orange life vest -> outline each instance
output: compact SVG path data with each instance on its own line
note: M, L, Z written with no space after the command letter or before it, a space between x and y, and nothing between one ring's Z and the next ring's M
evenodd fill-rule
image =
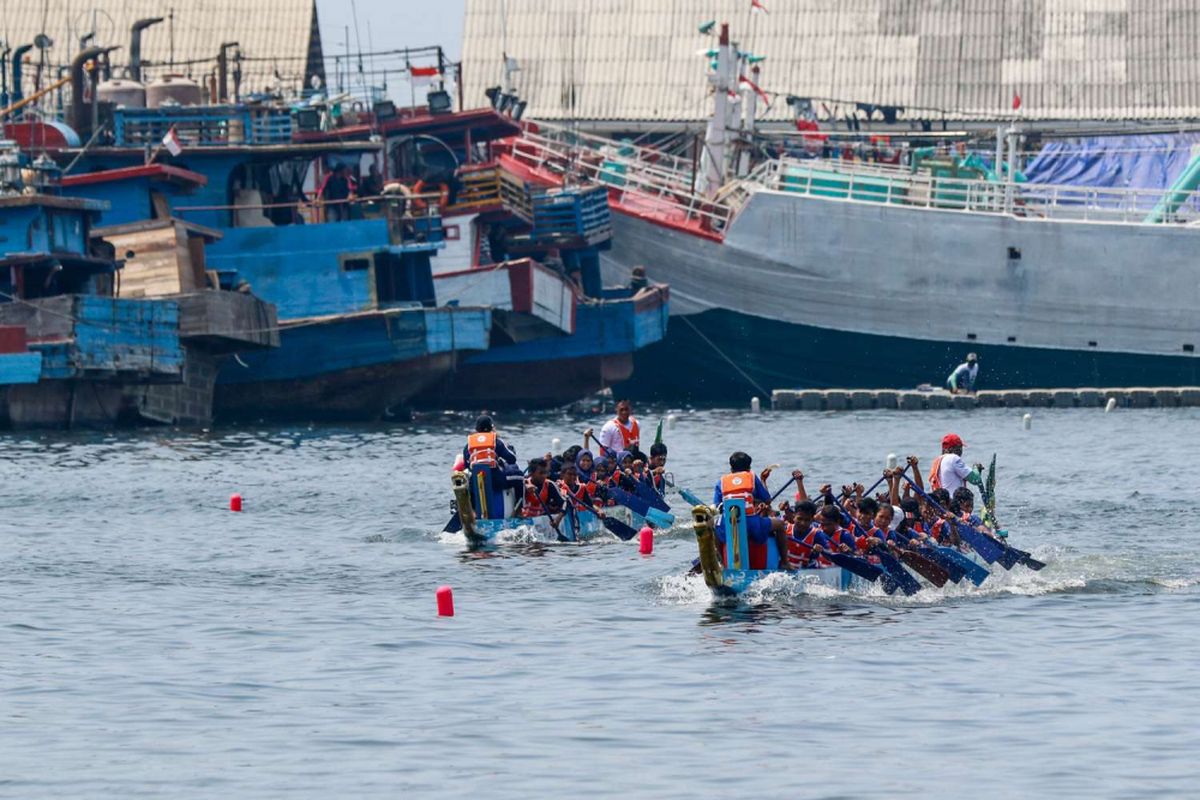
M531 481L527 480L525 484L525 492L522 513L522 517L535 517L549 514L548 504L549 500L549 494L551 482L546 480L539 491Z
M496 434L492 432L477 432L468 437L469 466L482 465L493 467L497 465L496 442Z
M943 488L940 473L940 467L945 454L942 454L935 458L932 464L929 476L930 491Z
M754 497L755 477L751 471L726 474L721 479L721 491L723 500L732 500L739 499L745 502L747 514L753 514L755 505Z
M636 419L630 416L630 425L628 429L620 422L618 418L614 418L612 421L616 426L619 431L622 438L624 450L630 450L640 445L640 428Z

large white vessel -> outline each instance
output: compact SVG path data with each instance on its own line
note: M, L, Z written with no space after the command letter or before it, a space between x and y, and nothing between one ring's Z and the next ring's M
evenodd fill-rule
M671 326L665 341L638 354L636 392L673 399L727 401L784 387L907 387L941 380L969 350L980 354L987 388L1191 385L1198 381L1195 346L1200 338L1200 229L1191 191L1200 180L1199 158L1169 190L1104 189L967 178L898 166L816 159L770 159L726 181L740 167L733 141L753 118L753 92L738 92L740 63L725 35L713 81L716 109L701 163L544 124L530 126L507 157L533 180L607 183L614 216L614 248L603 256L608 280L622 283L639 264L672 287Z

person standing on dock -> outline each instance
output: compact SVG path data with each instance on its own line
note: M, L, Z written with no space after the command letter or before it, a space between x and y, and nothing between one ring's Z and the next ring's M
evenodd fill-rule
M978 359L976 353L969 353L965 362L957 366L947 379L946 386L952 394L974 393L979 370Z
M484 414L477 419L474 432L469 436L462 454L463 463L471 475L471 493L476 512L484 518L503 519L505 511L503 493L509 486L508 466L516 464L517 457L514 451L496 435L492 418Z
M965 446L963 441L957 434L949 433L942 438L942 452L933 462L929 476L930 491L943 489L952 495L958 489L969 483L982 487L983 483L978 469L969 468L961 456Z
M639 423L633 416L630 401L622 398L616 405L616 416L604 425L599 435L598 440L604 450L605 454L611 455L624 451L632 452L639 449L640 429Z

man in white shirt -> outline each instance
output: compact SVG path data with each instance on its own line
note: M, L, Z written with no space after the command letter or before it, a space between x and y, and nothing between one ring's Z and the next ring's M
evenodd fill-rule
M947 380L946 385L952 394L967 393L974 392L979 369L978 358L975 353L969 353L965 362L956 367Z
M978 470L969 468L962 457L964 442L957 434L949 433L942 439L942 454L935 459L932 465L929 477L930 490L945 489L952 495L959 488L970 482L982 487L982 480Z
M604 449L604 455L614 455L622 451L631 451L639 449L640 429L639 422L631 415L631 403L627 400L620 400L616 407L616 417L605 424L600 433L598 440Z

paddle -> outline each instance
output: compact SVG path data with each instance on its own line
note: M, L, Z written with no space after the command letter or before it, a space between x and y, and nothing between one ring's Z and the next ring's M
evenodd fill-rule
M910 550L900 549L899 560L906 564L923 577L939 588L943 587L950 577L948 570L941 565L923 555ZM869 495L879 485L889 478L887 473L873 485L865 494ZM892 555L884 546L883 548L876 548L876 553L885 552ZM862 532L862 528L857 521L852 519L855 527ZM909 465L899 472L902 477L908 471ZM864 535L870 534L863 531Z
M949 570L932 559L905 548L900 548L897 552L897 558L939 588L943 587L950 578Z
M1023 563L1035 571L1044 568L1045 564L1033 558L1029 553L1010 546L956 519L951 519L961 537L988 563L998 562L1008 570L1017 563ZM944 514L949 513L908 478L904 476L912 488L935 509Z
M964 571L964 575L976 586L980 586L990 574L987 569L978 564L957 550L952 548L938 545L933 545L930 549L931 553L935 553L941 556L946 561L955 563Z
M618 504L626 507L645 518L657 527L664 528L669 528L673 526L675 520L673 515L651 507L642 499L616 486L607 488L609 497Z
M624 541L629 541L637 536L638 532L628 525L618 520L606 516L598 509L583 503L568 492L564 496L580 510L586 510L592 512L598 517L605 528Z
M920 585L912 575L905 570L903 564L883 547L874 547L870 552L879 558L881 567L906 595L913 595L921 589ZM861 526L845 509L835 497L834 502L855 529L866 535Z
M859 558L843 553L822 548L822 552L817 556L825 558L836 565L871 582L877 581L885 573L882 569L870 563L864 559ZM803 542L790 535L788 539L804 546Z

